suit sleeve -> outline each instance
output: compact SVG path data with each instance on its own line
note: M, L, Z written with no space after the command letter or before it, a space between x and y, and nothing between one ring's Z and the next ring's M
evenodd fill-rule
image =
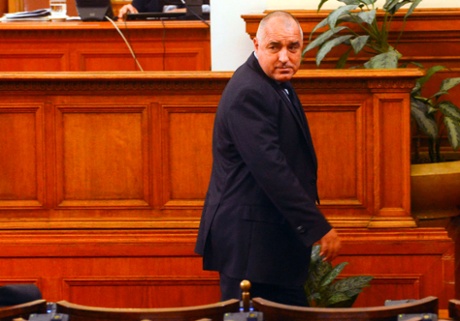
M238 93L226 117L227 125L242 158L257 182L303 241L307 247L317 241L332 228L315 204L316 195L308 195L295 174L290 167L285 155L280 147L280 136L279 120L281 108L286 108L276 91L272 88L260 88L256 89L247 87Z

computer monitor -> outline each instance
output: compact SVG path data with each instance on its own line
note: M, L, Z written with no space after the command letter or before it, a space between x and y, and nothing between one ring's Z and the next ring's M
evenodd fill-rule
M194 20L198 18L202 18L203 16L202 6L203 4L203 0L186 0L186 19Z
M110 0L76 0L76 7L79 15L82 21L101 21L106 20L106 16L112 19L114 17L112 8Z
M209 0L165 0L161 3L166 6L169 5L185 6L185 11L183 12L172 11L162 12L148 12L132 13L128 13L125 20L167 20L171 19L178 20L209 20ZM207 4L207 10L203 10L203 4Z

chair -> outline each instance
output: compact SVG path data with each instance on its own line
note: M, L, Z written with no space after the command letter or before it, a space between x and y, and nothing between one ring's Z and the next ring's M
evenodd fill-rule
M225 313L238 311L240 303L238 299L232 299L207 305L201 305L185 307L163 308L113 308L95 307L76 304L64 300L56 303L57 313L69 314L69 321L139 321L143 320L166 321L195 321L200 319L213 321L222 320Z
M3 307L0 308L0 321L10 321L15 318L23 318L27 320L30 314L37 313L46 313L47 304L46 300L41 299L21 304Z
M397 321L399 314L432 313L438 314L438 297L429 296L428 297L408 303L389 306L383 306L355 308L321 308L293 306L277 303L261 298L253 298L252 302L254 309L263 313L264 321L317 321L321 320L336 321Z
M448 303L448 310L449 318L450 318L455 321L460 321L460 300L455 299L451 299Z

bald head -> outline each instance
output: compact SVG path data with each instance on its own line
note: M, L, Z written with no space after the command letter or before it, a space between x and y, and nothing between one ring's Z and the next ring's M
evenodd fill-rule
M284 28L298 28L298 29L303 40L303 32L301 28L300 24L297 19L288 12L280 11L275 11L268 14L260 21L256 35L256 36L260 41L264 37L266 32L267 26L270 27L271 23L269 22L273 19L277 19L280 23L284 24Z
M303 34L299 23L291 14L281 11L276 11L267 15L261 20L254 42L255 51L260 65L267 76L279 82L289 81L299 68L301 61L301 55L303 43Z

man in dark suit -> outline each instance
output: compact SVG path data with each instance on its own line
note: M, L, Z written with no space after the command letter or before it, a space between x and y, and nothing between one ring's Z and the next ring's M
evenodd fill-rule
M222 300L240 297L240 282L244 279L251 281L251 297L258 296L281 303L297 305L307 305L306 297L303 287L307 277L312 245L319 240L324 260L335 259L340 247L340 241L336 233L316 206L317 196L317 162L307 122L299 100L289 82L300 66L303 37L299 22L288 13L279 11L268 14L261 22L254 43L254 51L246 62L236 71L223 92L215 118L213 137L213 164L211 178L202 215L195 251L202 256L204 269L220 271Z

